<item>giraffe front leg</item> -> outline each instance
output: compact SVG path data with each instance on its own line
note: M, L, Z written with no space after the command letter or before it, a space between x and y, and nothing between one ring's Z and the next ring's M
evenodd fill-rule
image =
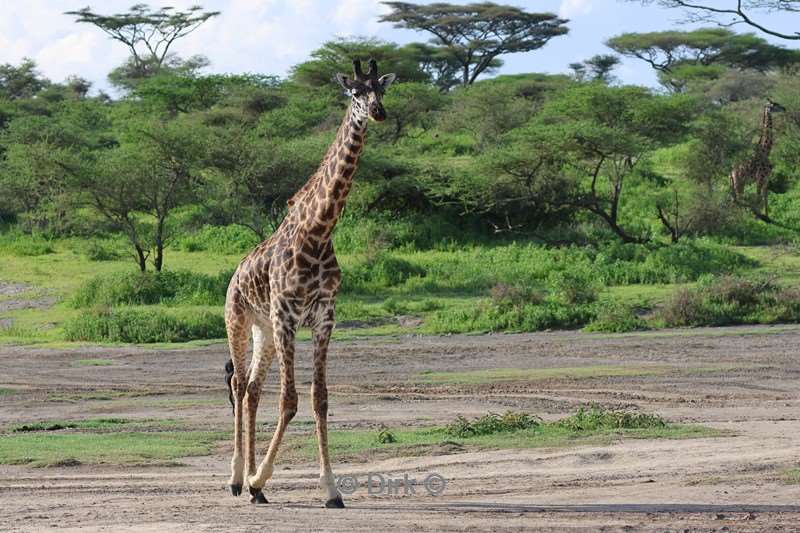
M279 358L281 373L281 396L279 404L279 415L276 428L265 457L253 475L248 475L248 483L251 496L251 503L268 503L263 494L263 486L272 475L274 470L274 463L286 428L297 412L297 396L294 377L294 344L295 330L293 324L273 320L273 331L276 352Z
M333 306L324 311L322 323L315 327L313 332L314 352L314 370L311 391L311 398L316 424L316 431L319 450L320 472L320 485L326 496L326 508L345 508L341 495L337 489L330 462L328 446L327 418L328 406L328 394L326 380L326 366L328 346L333 326Z

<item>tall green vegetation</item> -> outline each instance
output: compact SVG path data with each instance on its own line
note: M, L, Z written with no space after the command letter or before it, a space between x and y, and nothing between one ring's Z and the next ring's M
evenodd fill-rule
M795 242L800 200L800 90L796 75L798 51L722 27L624 34L609 38L610 51L571 65L569 74L530 73L490 77L509 53L541 54L549 39L567 38L567 22L554 15L487 3L464 5L390 3L383 20L434 38L431 42L399 44L371 38L335 39L325 42L284 79L265 74L204 74L207 59L173 55L174 43L218 14L201 8L153 10L141 4L120 15L105 16L88 8L71 13L80 24L91 24L128 49L131 57L109 75L120 96L112 100L76 75L60 83L43 77L32 60L0 66L0 247L13 256L60 255L66 245L95 262L130 258L140 272L96 276L68 300L86 316L70 325L70 336L123 341L120 332L129 327L137 339L187 339L203 334L180 313L147 316L138 306L220 306L234 260L272 233L285 215L286 201L319 165L349 102L329 79L356 57L377 59L383 70L397 72L399 80L384 97L388 121L372 125L355 184L334 238L345 274L342 313L351 318L378 318L424 308L427 331L514 330L586 326L602 332L641 329L644 320L632 302L607 302L605 291L614 285L692 283L705 274L738 274L756 265L727 245ZM766 98L777 100L788 111L775 117L770 186L772 228L730 201L730 168L752 152ZM732 321L795 319L793 304L779 288L728 317ZM622 56L639 58L639 68L657 70L662 89L621 85L613 74ZM210 276L176 270L169 250L224 258ZM704 291L688 299L702 314L720 304ZM480 300L453 310L436 298L455 296ZM662 323L694 323L663 318Z

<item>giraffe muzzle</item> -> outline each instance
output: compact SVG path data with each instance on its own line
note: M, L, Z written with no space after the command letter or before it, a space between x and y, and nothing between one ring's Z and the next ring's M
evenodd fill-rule
M385 110L382 105L378 104L371 104L369 108L369 115L371 119L377 122L383 122L386 118L386 114Z

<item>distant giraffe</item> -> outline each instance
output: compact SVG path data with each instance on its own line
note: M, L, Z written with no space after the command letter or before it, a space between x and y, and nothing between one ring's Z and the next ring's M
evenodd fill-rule
M294 355L295 333L300 326L311 326L313 339L313 374L311 397L315 417L320 459L320 484L327 494L326 508L343 508L344 504L335 484L328 454L326 364L328 345L334 322L334 307L341 276L333 248L331 236L348 194L364 142L368 119L380 122L386 119L381 97L396 77L392 73L378 78L376 60L369 60L369 72L363 74L360 61L354 61L354 78L337 73L336 79L351 98L350 105L334 140L317 171L288 202L289 211L276 232L244 258L233 275L226 297L225 316L231 359L225 366L234 410L234 451L231 467L230 489L233 495L241 495L246 464L247 481L252 503L268 503L261 489L272 475L276 456L287 425L298 411L294 374ZM281 393L277 425L265 458L256 470L255 455L255 426L258 403L267 371L277 353L281 371ZM252 330L253 354L248 374L246 367L246 351ZM242 452L242 422L243 408L246 421L244 447L246 462Z
M754 148L753 154L735 167L731 172L730 176L731 190L735 201L740 200L747 184L751 182L755 183L760 206L753 210L759 215L759 209L764 218L768 218L768 192L769 178L773 168L769 158L773 143L773 130L772 113L786 111L781 105L768 99L764 107L762 114L759 139Z

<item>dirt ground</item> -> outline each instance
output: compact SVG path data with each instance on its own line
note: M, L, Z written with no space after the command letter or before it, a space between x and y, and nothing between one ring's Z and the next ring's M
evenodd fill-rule
M550 449L471 451L444 449L426 456L385 458L366 463L334 461L335 473L365 478L368 472L423 478L434 471L448 480L442 495L370 496L365 487L346 497L347 510L322 509L315 463L280 465L265 490L271 504L257 507L226 492L231 446L223 442L212 456L182 459L183 466L157 467L81 466L40 468L0 465L0 531L80 530L85 531L470 531L474 530L627 531L800 531L800 485L787 483L785 471L800 464L800 366L798 360L800 326L693 330L609 336L567 332L515 335L386 338L333 343L329 360L332 428L426 425L449 422L457 415L476 416L490 411L523 410L549 418L564 416L588 401L658 413L673 421L700 424L730 431L729 436L680 440L621 439L610 444ZM177 418L195 428L229 430L232 423L221 368L227 357L225 346L163 351L135 348L93 348L62 350L0 346L0 387L23 388L24 392L0 398L0 428L13 423L117 415L129 417ZM470 385L424 385L420 372L516 368L601 366L657 367L666 371L627 377L563 378ZM302 420L311 418L308 394L310 352L307 342L301 344L297 358ZM97 390L127 393L112 400L52 401L53 395L79 396ZM268 383L259 421L275 419L275 379ZM77 366L76 360L100 357L114 362L107 366ZM294 432L311 431L308 425L298 424Z

